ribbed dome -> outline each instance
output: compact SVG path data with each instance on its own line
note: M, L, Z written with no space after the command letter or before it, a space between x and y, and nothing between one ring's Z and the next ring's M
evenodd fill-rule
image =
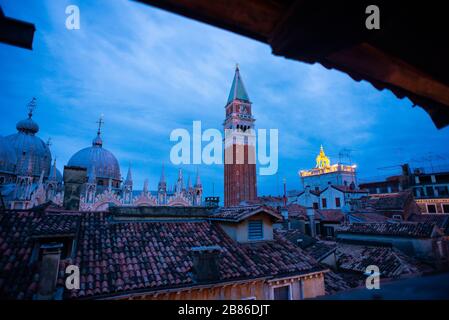
M120 180L121 178L119 163L112 153L102 147L102 141L99 133L93 141L92 147L85 148L79 151L72 156L68 163L69 166L77 166L87 168L88 178L98 178Z
M0 137L0 172L4 172L12 174L14 174L17 161L17 157L15 152L14 151L14 150L9 143L4 137Z
M44 177L48 177L51 165L51 153L48 146L45 142L35 135L39 130L38 124L32 120L32 112L30 111L27 119L18 122L16 126L18 133L5 137L6 140L13 149L16 156L16 174L32 174L32 176L39 177L44 170Z

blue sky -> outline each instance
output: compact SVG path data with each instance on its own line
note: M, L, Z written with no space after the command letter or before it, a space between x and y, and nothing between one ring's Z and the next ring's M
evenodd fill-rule
M239 63L242 77L251 100L257 128L279 128L279 172L277 176L258 177L259 194L275 194L283 188L279 184L284 176L287 180L288 189L301 188L297 170L312 168L321 143L333 162L338 161L338 154L343 148L351 149L351 160L358 165L360 179L394 174L394 169L377 169L411 161L416 167L449 163L447 148L449 128L437 130L426 113L421 108L413 108L407 99L399 100L389 91L378 91L366 82L356 82L343 73L274 56L267 45L188 19L128 0L74 1L0 0L5 15L35 23L37 30L32 51L0 44L0 135L15 133L15 123L26 116L26 104L34 95L39 101L34 118L40 126L39 136L45 140L52 138L52 154L57 157L60 170L77 150L90 145L96 131L96 122L100 114L104 114L105 125L103 131L104 147L114 153L120 163L122 175L126 175L128 164L132 164L135 188L140 189L147 177L153 190L157 186L162 162L166 162L166 176L173 183L178 170L169 163L169 152L174 143L169 140L170 131L177 128L192 130L192 121L201 119L203 128L221 128L224 118L224 108L233 77L235 64ZM215 194L222 195L223 170L222 166L200 166L205 195L210 195L215 184ZM65 7L71 4L79 5L81 13L81 30L65 29ZM184 165L185 176L195 173L196 167Z

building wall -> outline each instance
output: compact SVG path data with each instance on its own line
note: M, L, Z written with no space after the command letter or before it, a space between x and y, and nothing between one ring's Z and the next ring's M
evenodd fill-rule
M328 187L329 184L338 185L345 185L345 181L348 186L353 182L357 188L356 173L340 172L330 172L332 173L327 173L319 175L303 177L301 178L303 187L310 186L311 190L316 190L317 187L319 190L323 190Z
M286 285L290 286L290 296L291 300L297 300L314 298L325 294L324 283L324 273L318 273L316 274L304 275L300 277L281 279L283 280L257 280L239 283L233 283L221 285L197 287L198 288L188 288L177 291L177 290L154 293L142 293L131 295L121 296L111 299L128 300L128 299L135 300L245 300L249 299L264 300L273 300L273 289L277 287Z
M449 198L435 198L431 199L417 199L415 200L421 211L421 213L444 213L449 214ZM436 210L436 212L432 212L431 208L429 207L434 206Z
M248 221L257 220L262 220L263 224L263 232L264 240L273 240L273 223L270 218L270 217L265 214L257 214L239 223L219 222L219 223L222 228L228 235L232 239L239 242L244 242L253 241L248 239Z

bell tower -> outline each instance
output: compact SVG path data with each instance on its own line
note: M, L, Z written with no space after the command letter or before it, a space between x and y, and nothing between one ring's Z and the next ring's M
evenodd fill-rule
M255 120L252 115L252 104L246 91L237 64L231 88L225 108L225 118L224 125L225 137L224 146L225 150L224 155L224 204L226 207L239 205L242 201L255 200L257 197L256 182L255 137L254 124Z

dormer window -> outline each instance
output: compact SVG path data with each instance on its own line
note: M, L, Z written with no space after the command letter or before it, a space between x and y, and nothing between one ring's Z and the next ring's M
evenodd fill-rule
M253 240L263 240L263 221L261 220L252 220L248 221L248 240L252 241Z

